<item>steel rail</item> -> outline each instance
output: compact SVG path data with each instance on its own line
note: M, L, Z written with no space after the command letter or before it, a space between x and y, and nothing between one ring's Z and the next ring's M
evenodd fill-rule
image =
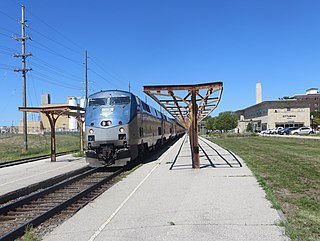
M78 201L91 193L113 178L118 175L126 169L122 168L92 185L79 193L55 206L46 211L21 225L8 233L0 237L0 241L7 241L16 239L23 235L27 226L29 225L33 225L35 227L51 217L65 209L72 204ZM97 169L93 169L86 173L92 173L97 172L98 168ZM47 190L43 191L47 193L53 193L51 192L53 191L49 192ZM80 174L76 177L79 178ZM57 186L59 185L61 184L57 184Z
M31 202L32 201L44 196L55 191L56 190L64 187L87 176L97 171L98 168L95 169L90 169L90 170L83 173L77 175L72 178L69 179L56 184L45 189L41 191L30 195L16 201L8 204L4 206L0 207L0 215L5 215L8 211L13 210L18 207L25 205Z
M67 179L92 169L88 167L84 167L76 170L65 173L51 178L34 184L28 186L2 195L0 197L0 205L7 203L15 199L17 199L30 194L37 191L37 190L44 189L55 184L63 181Z

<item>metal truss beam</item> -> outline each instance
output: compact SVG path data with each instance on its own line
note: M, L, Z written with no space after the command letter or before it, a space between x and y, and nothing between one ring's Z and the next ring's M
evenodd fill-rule
M198 143L198 123L213 111L217 106L221 99L223 88L223 82L211 82L213 83L208 83L192 85L168 85L144 86L144 92L148 95L160 105L175 118L179 121L187 128L189 129L190 140L192 155L192 160L193 168L200 168L199 150Z

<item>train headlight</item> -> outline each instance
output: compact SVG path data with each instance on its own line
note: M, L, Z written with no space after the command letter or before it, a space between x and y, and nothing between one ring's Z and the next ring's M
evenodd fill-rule
M125 130L122 126L120 129L119 127L119 132L124 133L125 131Z
M101 126L109 126L113 123L109 120L107 121L103 121L101 122Z
M91 128L89 131L90 134L93 134L94 132L93 128L92 130Z

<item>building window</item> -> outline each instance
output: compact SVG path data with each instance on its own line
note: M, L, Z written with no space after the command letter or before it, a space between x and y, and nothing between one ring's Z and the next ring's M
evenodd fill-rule
M279 111L275 110L273 111L276 113Z

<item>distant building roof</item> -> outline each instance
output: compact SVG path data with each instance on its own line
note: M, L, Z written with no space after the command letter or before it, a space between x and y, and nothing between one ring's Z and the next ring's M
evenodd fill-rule
M250 106L244 109L236 111L238 112L247 110L252 108L256 108L260 106L260 107L268 105L280 105L297 104L301 104L301 107L309 107L309 106L308 102L295 99L285 99L281 100L276 100L268 101L264 101L258 104Z

